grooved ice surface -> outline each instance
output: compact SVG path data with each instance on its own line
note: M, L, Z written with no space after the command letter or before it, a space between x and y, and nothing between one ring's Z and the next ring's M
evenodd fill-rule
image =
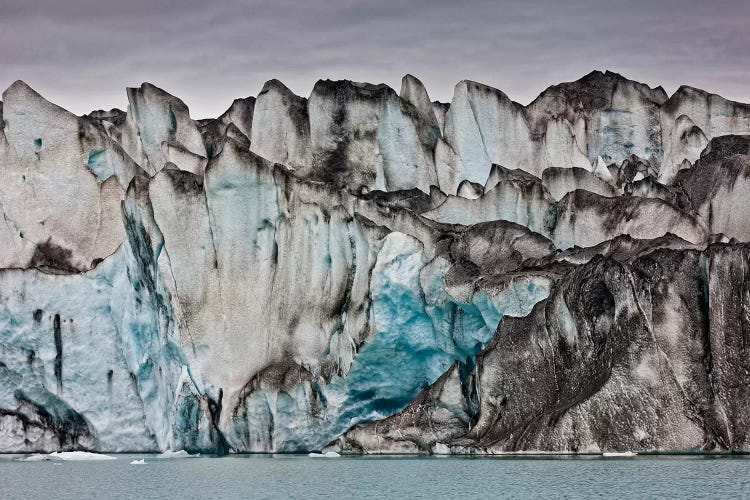
M399 94L385 85L325 80L316 84L309 99L297 96L273 79L256 96L238 99L217 119L194 120L183 101L150 84L128 90L129 110L96 111L80 118L52 104L19 80L2 94L0 144L0 452L70 451L309 452L331 447L345 452L490 453L509 451L586 451L748 449L747 335L748 187L750 107L684 86L672 96L614 73L593 72L577 81L551 87L525 108L495 89L468 80L458 83L451 104L433 102L417 77L405 75Z

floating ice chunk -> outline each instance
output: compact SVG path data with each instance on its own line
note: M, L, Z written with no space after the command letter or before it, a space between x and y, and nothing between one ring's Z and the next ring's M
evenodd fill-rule
M113 460L117 458L107 455L81 451L73 451L71 452L54 452L49 454L50 458L55 460L70 461L90 461Z
M161 454L157 456L157 458L164 459L192 458L196 458L200 456L199 453L192 455L187 452L188 451L182 450L175 451L167 450Z
M437 443L433 446L432 450L434 454L439 455L448 455L450 454L450 450L449 446L443 443Z
M52 459L47 455L43 454L33 454L29 456L16 459L16 461L29 462L30 462L48 461Z
M606 452L602 453L603 458L604 457L632 457L637 455L638 454L636 452L628 451L625 452Z
M146 465L145 459L137 459L132 461L128 464L133 465Z
M341 456L339 453L331 451L327 451L329 452L321 453L309 453L308 457L319 458L336 458Z

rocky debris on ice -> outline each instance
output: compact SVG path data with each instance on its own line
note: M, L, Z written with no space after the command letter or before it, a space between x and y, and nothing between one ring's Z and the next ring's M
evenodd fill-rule
M542 174L542 182L547 189L554 200L558 201L564 197L567 193L580 189L585 190L603 196L613 197L619 194L616 188L610 184L602 180L590 171L582 168L566 168L552 167L544 170Z
M680 171L675 178L675 189L685 194L690 203L689 207L708 223L711 233L720 234L742 241L750 240L750 229L746 223L750 214L750 210L744 201L750 194L750 135L730 135L712 139L701 154L691 169Z
M601 256L571 270L546 300L540 301L528 317L503 319L491 345L478 356L475 364L457 364L400 413L382 421L357 426L338 441L342 450L371 453L401 452L426 453L439 442L469 453L491 453L526 450L596 452L603 450L649 451L657 448L654 443L669 450L744 448L747 423L742 414L748 403L736 382L746 379L741 343L746 334L739 316L747 308L728 299L745 281L744 273L735 273L736 266L746 265L748 245L711 244L706 250L657 248L623 264ZM657 417L649 410L656 405L661 409ZM702 363L710 355L709 366Z
M725 135L743 135L750 134L750 105L731 101L699 89L682 85L661 108L661 124L664 155L661 164L659 180L666 184L670 184L686 159L690 164L699 159L702 151L711 139Z
M3 93L3 129L5 141L0 141L0 229L0 266L4 268L38 267L57 272L69 273L89 269L98 261L114 253L125 237L120 210L125 188L140 167L124 152L121 146L92 124L47 101L23 82L17 81Z
M457 453L630 450L747 449L746 322L744 277L748 259L747 167L750 151L748 106L683 86L674 96L609 72L593 72L579 80L550 87L526 107L497 90L469 80L458 83L450 105L432 101L419 79L407 74L398 94L387 85L321 80L305 99L273 79L256 96L238 99L217 119L194 120L182 100L148 83L128 91L129 110L96 111L80 118L50 103L21 81L4 92L0 138L0 418L0 451L167 451L163 458L196 456L186 452L310 452L334 442L337 450L364 452Z

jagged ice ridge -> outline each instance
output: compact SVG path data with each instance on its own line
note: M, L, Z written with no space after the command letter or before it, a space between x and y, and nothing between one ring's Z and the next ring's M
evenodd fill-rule
M510 451L749 450L750 404L750 296L747 280L750 251L750 106L685 86L670 95L610 72L593 72L577 81L550 87L526 107L497 90L471 81L457 83L451 104L432 102L420 80L405 75L399 95L386 85L320 80L306 100L273 79L254 97L238 99L217 119L193 120L183 101L150 84L127 90L128 110L95 111L80 118L55 105L18 80L2 94L0 121L0 452L98 451L305 452L329 449L353 453L497 453Z

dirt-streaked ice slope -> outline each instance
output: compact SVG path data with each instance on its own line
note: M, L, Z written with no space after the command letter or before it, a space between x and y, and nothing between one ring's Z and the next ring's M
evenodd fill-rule
M451 104L432 102L417 78L407 74L398 93L386 85L319 80L308 99L295 95L278 80L269 81L256 97L239 98L217 119L194 120L182 100L148 83L127 91L129 109L93 112L80 118L51 103L19 80L3 93L0 120L0 453L83 449L103 452L185 450L208 452L318 451L328 446L344 452L491 453L507 451L750 450L750 288L747 277L750 261L750 106L684 86L671 96L613 73L594 72L576 81L551 87L525 108L495 89L468 80L458 83Z

